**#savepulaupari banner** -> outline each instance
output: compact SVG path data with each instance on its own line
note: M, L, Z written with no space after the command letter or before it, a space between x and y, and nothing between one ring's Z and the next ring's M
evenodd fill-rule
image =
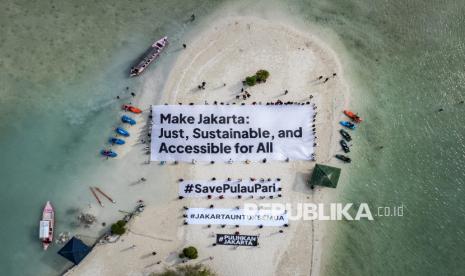
M235 180L227 181L213 180L209 181L205 180L201 181L189 180L184 180L179 183L179 196L188 197L205 197L209 195L215 197L221 196L230 197L236 197L239 195L246 197L253 196L276 196L281 193L281 182L276 180L270 180L272 181L265 180L261 181L261 180L252 181L249 179L244 180Z
M271 160L310 160L314 151L313 145L314 139L312 132L312 120L314 112L310 105L246 105L242 106L230 105L158 105L152 107L151 161L182 161L186 162L199 161L209 162L214 161L259 161L265 158Z

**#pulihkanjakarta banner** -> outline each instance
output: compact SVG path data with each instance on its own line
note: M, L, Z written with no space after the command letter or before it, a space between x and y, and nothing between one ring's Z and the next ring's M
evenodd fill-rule
M313 145L314 139L312 132L312 120L314 112L310 105L246 105L242 106L232 105L159 105L151 107L153 119L151 141L151 161L182 161L186 162L199 161L257 161L266 158L272 160L284 160L288 158L292 160L310 160L314 151Z

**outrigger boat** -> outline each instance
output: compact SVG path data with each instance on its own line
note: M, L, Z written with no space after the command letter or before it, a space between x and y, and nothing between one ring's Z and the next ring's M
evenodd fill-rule
M121 118L122 122L127 123L131 125L135 125L136 123L136 121L130 117L126 115L123 115Z
M344 114L354 121L355 123L359 123L362 122L362 118L361 118L356 114L349 110L343 110Z
M351 163L351 159L349 157L342 155L339 154L335 155L336 158L346 163Z
M135 113L137 114L142 113L142 110L136 107L129 105L123 105L122 108L123 110L133 112L131 113Z
M53 207L50 202L48 200L43 210L42 219L40 222L40 227L39 236L42 242L43 248L45 251L51 245L53 240L54 224L54 211Z
M120 127L119 127L115 129L116 133L120 134L121 135L126 137L130 136L129 132L126 130Z
M130 73L130 77L138 76L139 75L154 61L160 56L160 54L163 50L168 44L168 39L166 36L153 43L147 53L141 61L135 66L131 68Z
M355 130L355 125L353 123L346 121L340 121L340 124L343 126L353 130L354 128Z
M346 131L342 129L339 130L341 131L339 131L341 135L345 140L349 142L349 141L353 140L352 139L349 133Z

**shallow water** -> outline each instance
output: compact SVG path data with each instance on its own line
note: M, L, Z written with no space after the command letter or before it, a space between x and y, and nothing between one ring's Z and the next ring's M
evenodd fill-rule
M464 128L460 120L465 110L458 102L465 99L464 46L465 4L458 1L298 1L280 2L279 7L294 16L303 18L306 22L331 28L338 34L347 54L344 58L345 70L354 86L349 106L361 113L366 120L355 133L353 164L344 168L342 180L338 189L340 200L346 202L367 202L372 206L405 205L404 217L376 219L372 222L334 222L330 231L334 238L324 251L323 275L464 275L463 261L465 210L463 186L465 161ZM115 100L116 95L128 96L125 87L136 89L145 79L126 79L127 70L134 59L156 38L169 33L173 45L180 45L184 37L203 16L215 10L220 1L117 1L102 2L48 1L0 1L0 159L2 226L0 232L5 238L0 253L2 272L6 275L56 275L69 264L54 254L58 246L43 254L37 239L37 224L43 203L51 198L57 210L58 233L69 230L95 236L98 229L87 231L73 227L74 209L91 202L87 181L97 173L111 174L112 163L102 161L96 154L103 145L116 122L120 102ZM160 70L160 79L167 73L167 69L176 55L176 46L151 70ZM192 24L187 22L193 11L199 19ZM248 1L237 4L246 12ZM266 2L253 2L254 10ZM111 183L112 175L106 175L101 178ZM128 178L137 176L128 172Z

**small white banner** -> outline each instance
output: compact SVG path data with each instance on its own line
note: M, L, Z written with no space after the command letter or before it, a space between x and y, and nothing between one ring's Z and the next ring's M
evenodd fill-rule
M185 197L206 197L210 195L213 197L223 196L228 197L236 197L240 195L245 197L256 196L276 196L280 193L281 187L280 181L274 180L270 181L266 180L262 181L252 181L249 179L247 180L217 181L219 180L211 181L202 181L186 180L179 183L179 195Z
M264 159L275 160L311 160L314 152L314 136L312 130L312 122L314 111L310 105L246 105L242 106L232 105L158 105L152 107L153 120L151 138L151 161L182 161L186 162L201 161L207 162L214 161L228 162L233 161L260 161Z
M280 213L270 210L264 210L252 211L241 209L204 208L189 208L187 211L187 218L186 220L188 224L198 224L241 225L260 226L258 225L269 226L282 226L288 223L288 218L287 213L281 212Z

